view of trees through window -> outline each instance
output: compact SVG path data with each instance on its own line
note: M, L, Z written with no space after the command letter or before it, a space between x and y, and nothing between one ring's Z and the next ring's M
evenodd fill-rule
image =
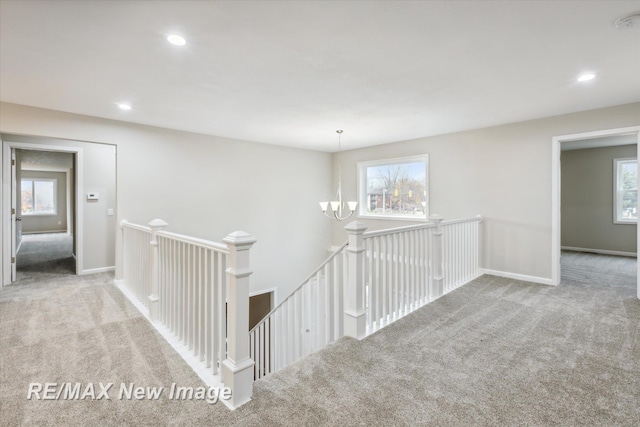
M55 189L57 183L55 179L21 179L21 211L23 215L44 214L56 214L56 198Z
M633 159L618 159L616 162L616 197L617 201L616 206L616 220L622 222L637 222L638 215L637 208L637 200L638 196L637 187L638 173L637 164L637 160Z
M425 155L419 158L401 159L396 161L382 162L376 162L372 164L360 164L361 182L365 183L365 188L360 193L360 214L371 216L385 216L411 218L426 218L428 211L427 174L427 159Z

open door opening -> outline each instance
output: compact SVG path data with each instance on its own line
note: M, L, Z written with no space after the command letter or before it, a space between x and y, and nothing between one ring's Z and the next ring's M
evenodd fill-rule
M637 255L640 237L637 225L638 210L638 148L640 144L640 126L553 137L552 145L552 284L559 285L565 273L575 274L575 264L591 267L601 262L602 266L595 269L593 274L598 274L610 266L613 273L625 272L636 288L636 295L640 300L640 270ZM564 272L562 258L572 266ZM627 169L619 171L621 164L627 165Z
M12 281L32 281L51 274L76 274L75 234L75 154L71 153L21 149L12 149L12 155L15 155L15 179L12 179L12 203L15 207L16 217L11 226L15 229L15 243L12 241L12 250L15 250L15 261L12 265Z

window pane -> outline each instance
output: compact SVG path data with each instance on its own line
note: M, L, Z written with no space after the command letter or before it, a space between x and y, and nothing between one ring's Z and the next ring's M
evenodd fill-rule
M623 220L633 219L637 220L637 191L623 191L622 194L622 210L621 215Z
M637 208L637 181L638 177L637 160L633 159L615 159L616 171L616 186L615 195L616 199L615 210L615 220L622 222L637 222L638 215Z
M620 183L621 187L620 190L635 190L637 186L637 162L629 162L621 163L621 167L622 169L621 174L622 182Z
M387 162L383 161L372 164L359 164L360 175L363 182L359 199L361 215L370 216L398 217L407 218L426 218L428 209L427 190L427 160L425 155L417 158L401 159Z
M54 181L34 181L34 211L37 213L55 213L55 198Z
M33 186L33 181L29 180L21 180L21 210L22 214L27 215L33 213L33 196L32 192Z

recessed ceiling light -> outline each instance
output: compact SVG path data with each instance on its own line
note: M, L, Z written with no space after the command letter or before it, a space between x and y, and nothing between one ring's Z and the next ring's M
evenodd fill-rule
M578 82L586 82L595 79L596 75L593 73L586 73L579 75L577 79Z
M127 111L132 109L131 105L125 103L121 103L117 105L121 110L125 110Z
M172 44L178 46L183 46L186 44L186 40L182 36L175 34L171 34L167 36L167 41Z

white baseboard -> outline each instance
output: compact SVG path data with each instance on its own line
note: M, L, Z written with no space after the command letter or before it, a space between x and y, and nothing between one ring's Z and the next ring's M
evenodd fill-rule
M91 269L85 269L80 272L79 275L85 275L94 274L98 273L105 272L115 271L115 266L109 266L111 267L106 267Z
M600 254L620 256L631 257L637 258L637 253L619 251L605 250L586 248L582 248L565 246L561 246L561 249L570 251L583 252Z
M40 230L38 231L34 231L22 232L23 235L27 235L46 234L54 234L67 233L67 230Z
M551 278L546 278L526 275L514 273L495 270L481 268L480 271L484 274L492 275L500 277L510 278L512 279L535 283L547 285L553 285Z

